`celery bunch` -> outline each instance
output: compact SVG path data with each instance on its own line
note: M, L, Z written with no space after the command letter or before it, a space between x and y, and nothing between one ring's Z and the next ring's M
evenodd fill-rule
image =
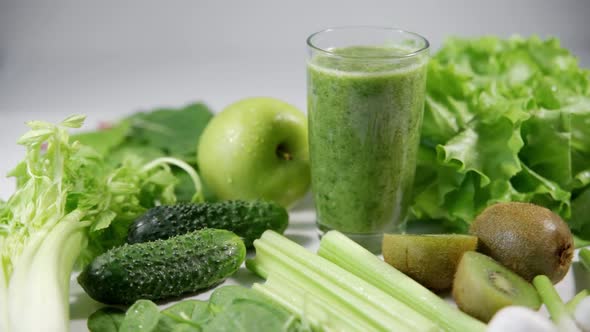
M299 245L272 231L266 231L260 239L255 241L256 257L247 261L247 267L267 280L265 284L255 284L253 288L265 294L291 311L317 330L394 331L484 331L485 325L454 308L436 295L381 260L345 236L335 231L329 232L322 239L318 255L311 253Z

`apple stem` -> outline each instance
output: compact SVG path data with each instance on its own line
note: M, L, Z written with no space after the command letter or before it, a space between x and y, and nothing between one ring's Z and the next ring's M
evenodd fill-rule
M285 147L283 144L279 144L276 150L276 153L278 157L288 161L293 159L292 155L288 152L287 152Z

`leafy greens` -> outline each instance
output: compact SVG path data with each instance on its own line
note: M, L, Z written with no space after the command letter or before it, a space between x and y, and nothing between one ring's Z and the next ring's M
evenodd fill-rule
M256 331L279 331L283 332L296 331L310 331L302 323L286 310L267 297L251 289L235 285L218 287L212 294L208 302L196 300L183 300L159 312L155 304L147 300L139 300L126 310L127 312L111 307L107 307L100 309L91 315L88 320L88 329L92 332L129 332L133 331L148 332L173 332L182 331L187 332Z
M74 136L74 139L79 140L82 144L92 147L100 153L108 164L115 166L131 155L145 162L162 157L172 157L182 160L197 169L196 158L198 141L201 134L213 115L207 106L201 103L195 103L179 108L162 108L147 112L139 112L121 120L110 127L95 131L82 133ZM179 201L190 201L195 192L190 180L183 170L173 167L172 171L177 180L175 194ZM204 194L207 200L214 199L209 191L204 190Z
M175 179L168 164L174 164L186 170L195 183L195 191L200 195L199 180L194 170L181 160L165 157L147 163L131 154L115 166L109 165L97 150L70 139L68 129L82 127L85 116L73 115L57 125L39 121L32 121L27 123L31 130L22 136L17 143L26 146L26 158L9 174L17 179L17 189L7 202L0 204L0 331L67 331L69 327L69 280L74 263L78 260L82 264L110 247L123 243L129 223L157 203L172 204L177 200L174 191Z
M542 40L536 37L501 39L494 36L475 39L449 39L430 62L428 70L427 93L414 192L415 200L412 210L415 219L421 220L434 219L455 230L465 231L474 217L487 206L500 201L526 201L546 206L562 216L577 235L583 238L590 238L590 219L587 212L590 205L590 72L579 67L576 58L560 46L557 39Z

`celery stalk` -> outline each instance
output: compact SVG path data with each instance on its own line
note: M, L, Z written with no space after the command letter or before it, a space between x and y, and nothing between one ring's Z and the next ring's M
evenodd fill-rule
M577 236L574 235L574 246L576 249L585 247L590 246L590 240L582 239Z
M538 275L533 280L533 284L546 307L554 323L560 327L560 331L578 331L578 330L572 316L569 313L566 306L563 302L553 285L550 279L544 275Z
M299 245L272 231L266 231L260 239L254 242L257 254L255 258L247 262L247 268L264 277L270 277L275 274L288 275L288 280L304 290L341 309L361 316L375 326L382 330L399 330L426 331L437 330L437 326L427 319L402 303L361 279L349 273L330 262L306 250Z
M569 313L573 315L579 303L584 299L589 296L590 296L590 292L587 290L582 290L569 301L565 304L566 308L566 309Z
M484 331L486 325L453 307L438 296L398 270L383 261L367 250L337 231L330 231L325 234L321 240L318 255L328 260L377 287L386 293L391 295L439 325L444 331Z
M567 315L567 310L561 298L560 298L551 281L549 278L543 275L538 275L533 280L533 284L537 290L538 293L550 314L553 321L557 322L562 315Z
M325 279L317 276L313 271L309 271L300 265L286 257L282 256L274 257L269 256L268 251L261 248L262 244L258 243L256 259L249 264L255 264L257 269L262 269L268 271L267 276L267 285L272 286L275 284L274 279L286 279L288 283L295 284L294 288L298 288L302 296L309 296L313 295L328 303L330 307L335 308L340 311L346 312L346 315L355 318L355 320L365 322L370 325L372 330L386 330L392 326L403 326L403 330L410 331L410 327L404 325L393 318L389 317L383 312L375 313L375 310L370 303L363 302L341 289L332 285ZM289 277L281 277L281 275L288 275Z
M308 322L316 330L331 330L340 331L345 330L366 331L379 331L362 319L345 311L341 310L318 297L302 291L299 289L285 277L279 277L279 274L273 274L265 284L254 284L253 289L257 290L266 295L280 304L300 318L303 323Z
M320 298L328 301L331 307L345 311L347 315L366 321L376 330L389 330L394 329L398 331L406 331L410 332L414 329L422 330L422 328L417 326L412 326L406 321L400 319L399 315L390 315L386 311L375 308L374 303L357 298L356 294L347 292L346 290L332 284L330 280L322 277L312 271L308 271L304 274L298 274L297 271L289 270L289 266L297 266L297 263L291 262L289 264L273 265L277 268L272 273L269 279L276 275L280 276L282 272L289 271L289 277L287 280L291 281L303 292L309 296L321 294Z
M586 248L584 248L579 251L579 256L580 260L584 266L587 270L588 271L590 271L590 249Z
M349 329L357 331L371 331L376 330L368 323L360 318L356 315L351 315L350 312L341 310L332 303L327 303L319 297L314 294L301 291L299 285L291 283L289 279L279 274L275 274L267 280L266 285L280 294L282 292L287 290L289 297L300 299L299 307L302 308L302 319L310 320L310 317L317 317L318 328L325 329L329 329L339 331ZM316 315L319 311L320 315ZM299 294L297 297L295 294Z
M248 267L264 276L271 276L275 274L289 275L288 280L296 284L299 288L312 294L316 294L333 305L360 315L380 329L385 330L429 331L436 330L436 325L398 301L357 277L345 271L326 260L309 252L297 244L274 232L265 232L261 239L254 243L257 253L256 258L248 263Z

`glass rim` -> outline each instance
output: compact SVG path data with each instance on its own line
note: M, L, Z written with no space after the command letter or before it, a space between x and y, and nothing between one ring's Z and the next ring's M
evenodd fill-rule
M331 56L339 58L358 59L397 59L410 58L418 55L428 50L430 46L429 40L417 33L394 27L362 25L360 26L340 26L327 28L311 34L306 40L308 47ZM404 54L379 56L355 56L338 54L330 50L318 46L313 43L313 38L319 35L335 31L347 30L348 29L366 29L388 31L396 32L410 35L417 39L422 41L423 43L422 47Z

